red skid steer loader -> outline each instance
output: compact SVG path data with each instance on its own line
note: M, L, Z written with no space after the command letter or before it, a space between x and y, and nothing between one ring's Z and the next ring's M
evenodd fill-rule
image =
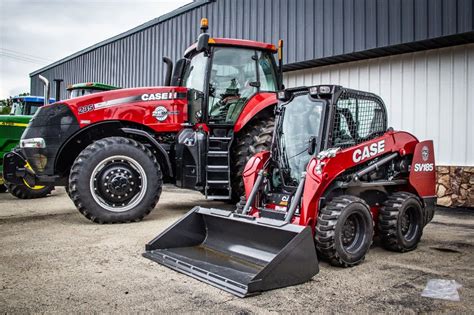
M249 160L243 172L246 197L241 200L235 212L196 207L172 226L146 245L144 256L159 263L242 297L267 290L305 282L318 273L318 256L335 266L350 267L362 262L372 242L374 232L378 233L383 247L393 251L403 252L415 249L420 240L424 226L433 218L435 199L435 167L432 141L419 141L412 134L387 128L386 107L377 95L331 85L287 89L278 93L279 103L276 110L276 123L271 150L258 153Z

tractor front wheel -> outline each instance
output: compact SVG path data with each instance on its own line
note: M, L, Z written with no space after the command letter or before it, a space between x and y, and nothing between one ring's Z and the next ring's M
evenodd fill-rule
M404 192L396 192L389 197L385 202L379 213L378 228L379 228L381 243L383 247L389 250L400 252L410 251L416 248L421 238L423 229L423 212L421 203L418 197L410 193Z
M316 247L320 255L332 265L343 267L351 267L362 262L372 243L374 229L373 224L373 219L369 207L365 201L357 197L349 195L343 195L332 200L319 212L315 236Z
M112 137L99 140L85 148L76 159L71 169L69 180L69 194L79 211L88 219L97 223L122 223L139 221L149 214L159 200L162 188L162 174L158 163L154 155L142 144L132 139L120 137Z
M54 190L54 185L39 186L35 186L31 187L26 184L24 185L19 185L6 183L5 185L8 190L10 194L20 199L33 199L46 197L49 194Z
M270 150L275 122L274 116L267 112L256 117L251 121L236 135L234 144L232 149L231 162L232 201L237 202L241 196L245 196L245 192L242 177L242 173L248 160L255 154L262 151Z

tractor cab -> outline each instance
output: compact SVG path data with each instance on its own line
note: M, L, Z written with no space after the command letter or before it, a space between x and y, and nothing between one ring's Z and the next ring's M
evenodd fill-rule
M273 54L277 51L274 45L266 44L245 40L239 40L219 38L210 38L206 37L208 42L207 47L198 49L197 44L190 47L185 54L185 58L178 61L173 78L181 78L171 83L186 87L190 96L190 112L194 115L189 118L195 122L206 122L210 124L219 124L234 125L246 104L256 93L273 92L277 91L279 84L279 79Z
M269 115L260 117L261 122L270 119L273 125L273 107L263 111L268 105L276 104L276 92L281 86L281 61L278 68L273 55L281 50L282 42L278 50L274 45L255 41L223 38L212 38L206 33L207 25L205 20L201 27L202 32L197 41L185 51L184 58L177 61L174 69L170 60L164 57L164 61L168 66L165 85L185 87L187 92L187 113L188 127L179 132L176 148L176 184L180 187L201 190L208 199L238 199L243 192L243 186L240 178L241 170L237 171L236 165L242 169L251 152L239 152L238 147L245 143L243 126L250 120L257 121L256 115L264 113Z
M73 98L96 93L107 91L120 89L120 87L110 85L102 83L96 82L85 82L87 83L82 83L72 84L68 85L67 90L68 94L68 98Z
M274 177L276 183L280 183L284 186L297 186L301 177L310 159L327 148L336 148L343 149L374 138L384 133L387 125L386 110L380 99L372 94L348 89L344 89L338 86L329 85L325 86L302 87L284 90L278 93L279 103L277 110L277 120L274 144L272 149L274 161L278 161L277 171L281 173Z
M12 98L12 104L10 114L16 116L23 115L30 116L34 115L39 108L44 105L44 98L37 96L18 96ZM48 101L51 103L54 103L56 99L52 98Z

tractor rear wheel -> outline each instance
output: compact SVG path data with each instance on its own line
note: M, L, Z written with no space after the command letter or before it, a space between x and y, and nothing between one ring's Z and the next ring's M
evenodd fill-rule
M231 154L231 173L232 195L232 202L237 202L241 196L245 195L245 192L242 177L242 173L248 160L255 154L262 151L270 150L275 123L275 119L271 113L267 113L254 118L236 135Z
M390 196L385 202L379 213L378 227L382 246L389 250L400 252L410 251L416 248L421 238L423 229L423 212L421 202L417 196L406 192L396 192Z
M343 195L333 199L319 212L315 237L316 247L320 255L332 265L343 267L351 267L360 263L364 260L367 253L372 242L374 230L373 223L373 219L368 205L364 200L354 196L348 195Z
M149 214L159 200L162 188L162 175L160 167L154 155L142 144L132 139L120 137L109 137L97 141L85 148L76 159L71 169L69 180L69 194L79 211L88 219L97 223L122 223L139 221Z
M10 193L14 196L20 199L33 199L46 197L49 194L54 190L54 185L38 186L31 187L27 185L19 185L6 183L5 185Z

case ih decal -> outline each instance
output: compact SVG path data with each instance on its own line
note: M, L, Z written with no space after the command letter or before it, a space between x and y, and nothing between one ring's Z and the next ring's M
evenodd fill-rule
M170 100L178 98L178 93L176 92L165 92L165 93L145 94L142 95L141 98L142 101L164 100Z
M145 102L159 100L167 100L182 99L186 97L186 93L170 92L166 92L162 93L156 93L137 95L116 99L111 100L93 104L82 106L78 108L78 114L84 114L96 110L109 107L136 102ZM167 114L166 117L161 120L157 118L160 121L166 120Z

